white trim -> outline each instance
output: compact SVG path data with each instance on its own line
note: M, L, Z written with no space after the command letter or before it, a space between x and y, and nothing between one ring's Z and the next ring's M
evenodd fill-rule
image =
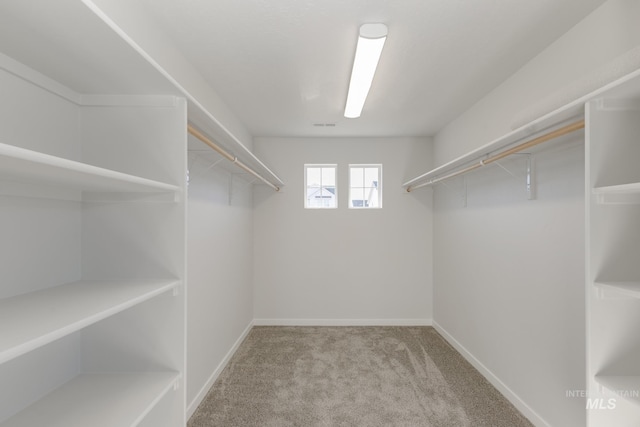
M504 383L480 361L476 358L459 342L435 321L431 324L441 336L450 344L472 365L508 400L531 422L538 427L549 427L552 426L548 423Z
M84 106L107 107L118 107L122 106L131 107L165 107L172 108L176 107L179 97L171 95L108 95L84 94L80 96L80 105Z
M185 422L187 422L195 412L206 396L212 386L228 363L231 358L244 340L254 325L253 321L249 323L249 324L227 353L193 400L187 405L186 418Z
M305 319L254 319L253 324L257 326L432 326L432 319Z

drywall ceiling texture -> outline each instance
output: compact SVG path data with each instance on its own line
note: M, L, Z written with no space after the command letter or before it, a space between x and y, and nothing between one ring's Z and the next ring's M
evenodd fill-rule
M481 1L417 0L390 1L386 0L246 0L241 2L230 0L207 1L203 0L139 0L166 31L186 57L209 82L254 136L407 136L432 135L468 108L604 1L600 0L485 0ZM383 22L389 27L389 34L374 82L361 119L344 119L343 112L359 25L369 22ZM336 127L313 125L331 123Z

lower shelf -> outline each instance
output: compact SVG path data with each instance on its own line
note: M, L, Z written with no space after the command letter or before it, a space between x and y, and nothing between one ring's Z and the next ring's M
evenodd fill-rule
M2 427L30 427L37 426L60 427L114 427L130 427L137 426L159 401L164 396L178 383L181 374L174 372L151 372L147 373L89 373L80 375L0 425Z
M639 405L640 405L640 376L628 376L606 375L597 375L594 380L601 386L620 397Z

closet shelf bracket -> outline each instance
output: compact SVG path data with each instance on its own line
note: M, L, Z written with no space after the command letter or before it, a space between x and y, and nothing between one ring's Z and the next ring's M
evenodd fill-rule
M437 182L437 185L441 185L452 191L457 192L459 196L462 203L462 207L467 207L467 180L465 176L462 176L461 179L462 184L461 188L455 188L451 185L444 181Z
M524 180L525 187L525 191L527 195L527 200L535 200L535 193L534 189L535 185L535 177L533 165L533 155L530 153L516 153L512 154L515 156L526 157L525 169L524 177L520 174L514 172L503 164L501 161L497 161L494 163L519 183Z
M221 158L216 161L210 164L206 169L207 170L209 170L213 168L223 161L224 159L225 158Z

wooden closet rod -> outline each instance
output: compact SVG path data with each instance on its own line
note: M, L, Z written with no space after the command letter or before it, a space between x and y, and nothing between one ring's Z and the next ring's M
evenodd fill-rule
M188 133L194 136L220 154L225 158L239 167L248 173L252 175L276 191L280 191L280 187L270 182L265 178L248 166L239 160L234 156L209 138L190 124L187 125Z
M410 192L419 188L435 184L444 180L449 179L464 174L481 167L500 160L508 156L543 143L556 138L583 128L585 127L585 120L580 120L540 136L529 141L516 146L488 158L482 160L467 167L417 185L408 186L405 191Z

